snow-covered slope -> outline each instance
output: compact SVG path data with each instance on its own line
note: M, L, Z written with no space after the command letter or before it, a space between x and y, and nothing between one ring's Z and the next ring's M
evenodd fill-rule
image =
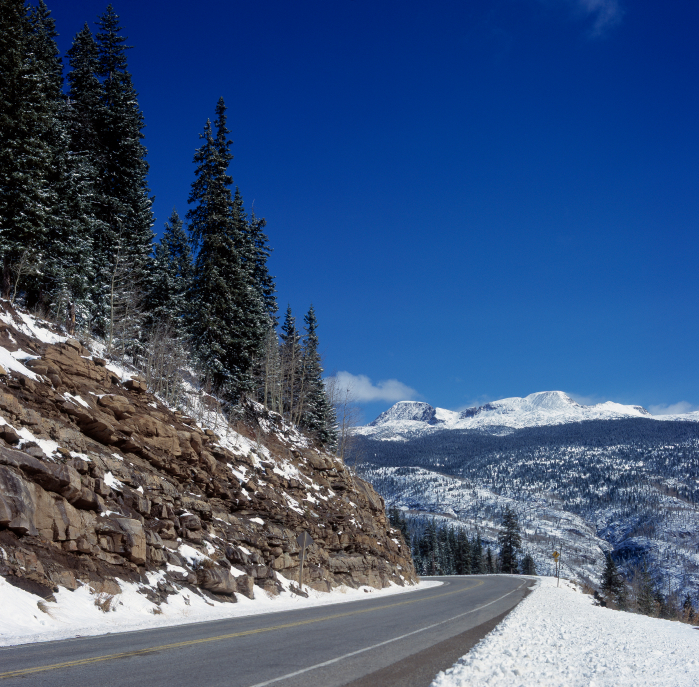
M593 405L580 405L562 391L546 391L531 394L523 398L516 397L503 399L457 412L433 407L424 402L404 401L396 403L367 426L355 429L356 433L378 439L391 440L409 439L445 429L466 430L508 428L519 429L527 427L539 427L591 420L614 420L626 418L655 418L642 406L624 405L609 401ZM657 416L655 419L681 419L684 416Z
M699 570L699 413L656 417L639 407L608 403L586 406L577 403L561 392L542 392L522 398L506 399L456 413L431 408L428 404L400 403L379 417L371 426L358 429L352 451L364 474L388 503L407 510L409 521L418 529L427 518L445 518L470 531L479 530L495 547L499 523L505 506L513 507L526 527L522 536L540 571L547 572L552 549L564 546L569 575L594 582L604 564L603 550L611 550L629 580L640 566L647 566L658 587L675 595L695 594Z
M500 625L451 668L436 677L430 687L511 687L539 687L543 685L578 687L631 687L635 685L689 687L699 684L699 634L690 625L597 607L591 596L581 593L564 580L559 588L554 578L543 578L534 592L514 609Z

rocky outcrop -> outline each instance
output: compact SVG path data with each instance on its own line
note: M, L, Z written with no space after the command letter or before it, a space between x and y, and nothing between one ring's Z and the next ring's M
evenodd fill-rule
M379 587L416 582L408 547L386 519L383 502L370 485L357 478L339 459L326 453L276 415L251 402L245 405L236 424L209 428L166 406L148 392L145 379L126 375L74 339L54 344L42 343L23 327L20 318L6 306L0 328L0 345L25 367L0 373L0 573L11 582L48 597L58 585L73 589L87 583L98 593L117 593L119 578L142 584L144 593L157 602L183 587L232 602L238 593L252 598L255 585L274 595L280 591L280 576L297 580L299 572L298 534L307 531L315 542L306 552L303 583L325 592L339 585ZM154 587L150 573L160 572Z

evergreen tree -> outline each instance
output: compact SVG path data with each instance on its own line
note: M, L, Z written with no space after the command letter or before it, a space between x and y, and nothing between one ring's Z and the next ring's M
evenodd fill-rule
M323 369L321 365L321 357L318 349L319 345L317 333L317 321L314 309L312 305L304 319L305 327L305 335L303 345L303 361L304 379L303 410L299 425L316 435L321 444L333 448L337 440L337 429L334 409L327 397L322 377Z
M694 622L695 616L695 610L692 602L691 595L687 593L684 600L682 608L683 615L683 619L690 624Z
M138 289L145 277L145 271L152 248L152 199L148 196L146 150L142 142L144 119L138 105L136 92L127 68L125 37L120 34L119 19L111 4L97 22L100 31L96 37L99 58L97 75L103 79L103 110L99 130L100 142L103 151L101 177L101 191L103 206L101 217L109 230L94 243L104 281L103 290L105 295L110 291L107 282L114 273L116 254L131 272L131 281Z
M651 616L655 614L656 607L655 600L655 590L652 578L645 563L643 568L638 575L638 588L636 600L638 611L642 614Z
M415 533L411 542L411 547L413 562L418 575L424 574L424 563L422 555L421 542L421 538L419 534Z
M215 388L230 402L252 389L251 369L263 343L268 321L262 301L251 283L251 276L244 264L238 249L242 242L239 223L233 212L233 200L230 188L232 180L226 171L233 157L230 151L231 142L227 137L225 102L220 98L216 107L215 136L209 120L201 137L205 143L195 152L196 176L188 202L194 205L187 214L194 245L197 249L188 325L194 350L207 376Z
M537 573L535 563L533 557L528 553L522 558L521 567L521 571L523 575L536 575Z
M499 557L502 572L508 574L518 574L517 553L521 547L521 538L518 520L516 513L507 505L504 513L502 523L502 529L499 535L498 542L500 546L500 552Z
M471 557L471 574L483 574L485 571L483 556L483 546L480 534L477 532L473 538L470 545Z
M456 560L455 564L456 574L461 575L471 574L470 546L467 535L464 529L460 528L456 537Z
M188 298L192 286L193 272L192 256L189 239L183 223L174 207L169 221L165 223L165 230L160 242L156 244L152 260L145 307L148 313L148 326L151 327L156 323L164 324L172 328L177 335L185 335L184 319L188 308Z
M62 248L56 248L57 286L53 306L55 311L60 311L65 300L69 300L71 329L76 318L83 324L93 323L96 317L105 315L106 297L104 282L110 263L106 256L117 240L102 217L106 204L102 194L102 174L105 167L105 153L100 138L100 133L105 121L104 90L98 76L98 49L89 27L85 25L75 37L67 55L70 68L67 75L68 88L68 101L65 116L68 144L68 152L65 163L66 190L61 194L64 203L63 214L70 226L70 236L58 236L54 244L62 244Z
M0 255L3 267L3 294L12 297L21 283L27 283L27 277L39 275L44 256L46 234L56 202L50 180L53 155L51 140L56 114L56 103L52 96L56 81L56 77L40 52L39 38L32 28L23 0L3 0L0 16L0 145Z
M401 532L401 534L406 542L410 541L407 521L402 511L400 510L395 505L388 508L388 516L390 524Z
M89 292L94 279L92 256L92 240L89 216L89 200L93 194L96 175L86 169L82 159L71 151L71 109L62 92L63 82L62 65L55 39L58 35L50 12L44 2L40 0L39 5L29 12L33 50L44 74L47 94L53 110L51 130L46 134L52 156L48 180L51 193L47 198L48 217L44 247L44 267L39 285L38 297L73 334L76 324L85 326L89 318Z
M616 603L623 586L623 581L616 565L611 555L608 553L606 554L605 567L602 576L602 581L601 588L608 601Z
M274 327L278 324L277 314L278 308L275 294L276 290L274 279L269 273L267 262L272 250L268 242L268 238L264 231L267 221L263 218L257 218L253 212L250 220L247 224L245 232L247 240L251 248L252 264L252 282L264 304L268 316Z

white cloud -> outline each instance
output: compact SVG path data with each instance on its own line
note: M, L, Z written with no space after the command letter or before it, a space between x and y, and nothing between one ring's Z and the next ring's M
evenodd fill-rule
M623 13L619 0L574 0L578 6L585 14L595 18L591 32L592 36L596 37L600 36L608 29L615 25L621 20Z
M550 7L564 5L570 8L574 15L583 20L589 20L592 24L588 34L594 38L602 37L608 30L620 22L624 14L621 0L538 0Z
M699 410L699 406L693 405L685 401L682 401L677 403L668 405L652 405L647 408L652 415L670 415L683 414Z
M334 378L341 389L350 389L356 402L371 402L378 401L393 402L415 399L418 395L417 391L397 380L393 379L379 381L375 385L367 375L354 375L344 370L335 374Z

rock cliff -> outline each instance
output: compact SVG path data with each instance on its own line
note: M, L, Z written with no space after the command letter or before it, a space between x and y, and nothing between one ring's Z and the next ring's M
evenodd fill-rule
M391 529L384 512L384 503L372 487L278 416L248 401L234 427L227 423L211 428L166 406L148 391L145 381L96 356L84 343L51 333L47 325L15 311L5 301L0 308L0 572L10 583L49 599L59 585L71 589L87 584L97 596L119 593L118 580L134 581L151 601L159 603L185 586L197 594L235 602L236 594L252 597L255 585L274 595L281 591L280 576L297 581L299 572L298 535L305 531L314 539L304 563L304 584L324 592L340 585L384 587L392 582L402 585L416 582L409 550L398 531Z

